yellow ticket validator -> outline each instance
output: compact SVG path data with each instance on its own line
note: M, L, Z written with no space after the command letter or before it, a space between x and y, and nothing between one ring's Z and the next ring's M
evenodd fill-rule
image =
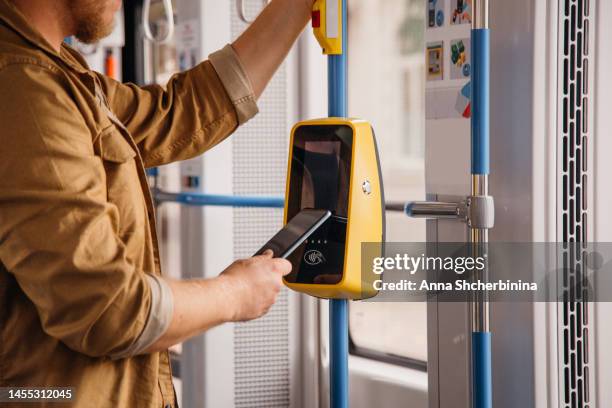
M284 220L286 224L304 209L328 210L333 214L308 239L287 258L292 262L293 270L285 279L285 284L291 289L318 297L330 299L363 299L377 295L373 282L381 277L375 275L370 265L362 265L362 242L371 256L381 256L384 239L384 196L376 141L371 125L366 121L342 118L328 118L301 122L294 126L291 137L286 190Z

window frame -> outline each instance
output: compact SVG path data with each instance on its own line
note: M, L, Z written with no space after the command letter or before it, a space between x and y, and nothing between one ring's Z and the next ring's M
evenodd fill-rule
M424 372L427 372L427 361L424 361L412 358L384 352L363 347L357 346L352 337L349 326L349 334L348 338L349 342L349 354L352 355L377 361L400 366Z

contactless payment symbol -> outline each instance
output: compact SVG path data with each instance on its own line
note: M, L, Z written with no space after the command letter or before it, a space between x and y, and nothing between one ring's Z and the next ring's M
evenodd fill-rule
M309 265L314 266L324 263L326 260L323 254L318 250L310 250L305 253L303 260Z

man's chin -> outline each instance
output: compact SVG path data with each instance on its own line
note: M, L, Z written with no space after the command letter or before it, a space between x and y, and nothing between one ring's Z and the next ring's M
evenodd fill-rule
M75 37L80 41L87 44L95 43L106 37L112 33L116 23L117 16L122 4L122 0L73 0L75 4L71 11L72 11L76 29Z
M116 23L114 19L112 21L104 26L92 27L91 25L78 31L75 35L76 39L85 44L94 44L105 38L110 35L113 31Z

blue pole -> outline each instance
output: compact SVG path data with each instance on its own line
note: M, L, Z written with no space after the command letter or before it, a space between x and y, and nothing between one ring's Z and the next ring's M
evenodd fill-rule
M491 332L474 332L472 335L472 355L473 385L473 408L492 408L492 387L491 344Z
M490 88L490 35L486 14L488 10L480 10L480 17L484 16L484 25L475 27L471 32L472 54L472 93L471 160L472 186L472 195L488 195L488 177L490 170L490 144L489 140L490 122L489 96ZM472 408L492 408L492 380L491 339L492 335L489 329L487 300L486 296L478 299L472 307L477 309L478 313L472 316L478 316L477 320L473 322L472 345ZM479 251L483 248L486 252L487 238L486 231L472 230L472 240Z
M329 309L330 383L330 408L348 408L348 301L344 299L331 299ZM348 40L347 19L347 0L342 0L342 29L343 51L341 55L329 55L328 60L328 116L333 117L348 117L347 100L347 76L348 72L347 55Z
M330 317L330 408L348 408L348 338L348 301L345 299L331 299L329 309Z
M473 175L488 175L490 170L489 147L489 133L490 129L489 110L490 66L490 58L489 54L490 46L490 33L489 29L473 29L471 34L472 52L472 89L471 93L472 97L472 107L471 162L471 170Z

